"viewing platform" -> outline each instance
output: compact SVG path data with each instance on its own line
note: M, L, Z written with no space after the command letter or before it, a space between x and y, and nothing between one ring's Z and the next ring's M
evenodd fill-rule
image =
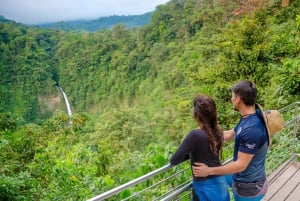
M262 200L267 201L300 201L300 163L298 162L290 162L277 169L277 171L272 174L272 175L268 177L269 187L268 191L264 199Z

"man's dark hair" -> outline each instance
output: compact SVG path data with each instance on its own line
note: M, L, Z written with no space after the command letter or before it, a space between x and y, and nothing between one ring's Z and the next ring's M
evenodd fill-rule
M245 104L246 105L253 105L256 103L257 93L257 89L254 83L251 82L246 80L244 80L237 83L232 87L232 91L233 93L241 98Z

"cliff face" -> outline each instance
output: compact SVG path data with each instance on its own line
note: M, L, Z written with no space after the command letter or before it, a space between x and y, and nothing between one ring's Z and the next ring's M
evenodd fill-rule
M40 111L41 109L41 113L53 112L57 112L58 111L62 108L63 108L63 99L60 93L58 92L50 96L47 96L39 97L39 102L41 106Z

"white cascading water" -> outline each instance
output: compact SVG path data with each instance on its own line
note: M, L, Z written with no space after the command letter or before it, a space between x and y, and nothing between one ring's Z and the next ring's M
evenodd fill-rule
M66 94L63 90L62 87L57 86L57 87L63 96L66 106L68 116L71 118L72 114L71 108ZM71 125L72 123L72 121L70 120Z

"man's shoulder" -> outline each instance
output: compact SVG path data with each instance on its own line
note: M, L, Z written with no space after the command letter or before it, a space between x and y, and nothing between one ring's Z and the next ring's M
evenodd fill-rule
M258 128L263 128L265 127L263 122L261 118L260 119L259 115L253 115L249 118L247 118L243 125L244 128L249 128L253 129Z

